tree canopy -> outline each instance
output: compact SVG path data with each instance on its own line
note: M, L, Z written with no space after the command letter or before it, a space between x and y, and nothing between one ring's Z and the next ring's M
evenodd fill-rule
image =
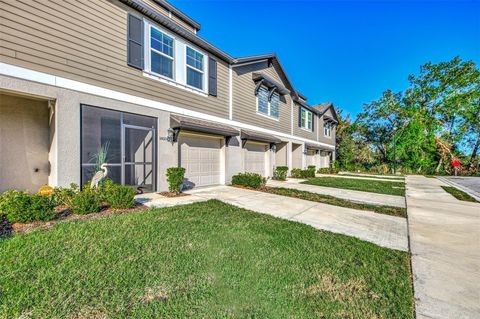
M408 77L409 85L403 92L384 91L380 98L364 105L363 110L353 123L349 118L341 118L337 130L338 164L348 169L357 168L368 169L375 165L392 167L395 162L402 170L427 173L452 172L451 162L457 160L462 163L461 170L465 173L478 172L478 156L480 145L480 72L474 61L463 61L458 56L450 61L436 64L429 62L420 67L420 73Z

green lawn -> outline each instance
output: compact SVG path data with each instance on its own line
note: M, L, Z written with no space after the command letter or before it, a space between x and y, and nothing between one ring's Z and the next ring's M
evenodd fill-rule
M353 179L337 177L317 177L313 178L301 183L329 187L347 189L376 193L394 195L405 196L405 188L404 183L399 182L383 181L369 180Z
M384 248L346 236L316 230L308 226L255 213L213 200L208 202L120 215L104 218L59 223L49 230L39 230L0 241L0 318L14 318L23 315L28 318L270 318L413 318L412 295L408 254Z
M293 189L277 187L266 187L261 190L269 193L297 198L332 205L367 211L372 211L378 213L402 217L406 217L406 208L387 206L380 206L368 204L357 203L343 199L334 197L332 196L315 193Z
M453 196L459 200L471 202L477 202L477 200L461 190L460 190L455 187L449 186L441 186L445 191L449 193Z
M387 180L399 180L404 181L405 179L406 178L402 176L388 175L379 175L371 176L367 175L363 176L360 174L338 174L341 176L357 177L370 178L377 178ZM387 176L389 177L386 177Z

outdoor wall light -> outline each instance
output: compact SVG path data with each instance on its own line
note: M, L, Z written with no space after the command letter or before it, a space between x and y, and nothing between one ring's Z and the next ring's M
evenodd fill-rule
M174 142L174 138L175 132L172 128L168 128L167 133L167 141L172 143Z

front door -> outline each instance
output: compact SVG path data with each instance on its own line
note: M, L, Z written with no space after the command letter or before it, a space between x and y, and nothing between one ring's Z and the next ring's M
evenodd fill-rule
M133 186L139 192L151 192L155 191L155 130L152 128L124 124L122 127L123 142L122 153L122 184Z

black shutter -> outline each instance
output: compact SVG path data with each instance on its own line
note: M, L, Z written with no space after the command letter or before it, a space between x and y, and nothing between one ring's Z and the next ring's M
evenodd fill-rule
M301 127L302 127L302 117L301 119L302 112L302 108L300 105L298 109L299 110L298 115L298 126Z
M314 127L315 119L316 116L315 113L312 112L312 131L315 131Z
M208 91L209 95L216 96L217 96L217 61L210 57L209 56L208 71Z
M129 13L128 16L128 41L127 60L127 64L132 67L142 70L144 69L144 33L143 20L136 16Z

